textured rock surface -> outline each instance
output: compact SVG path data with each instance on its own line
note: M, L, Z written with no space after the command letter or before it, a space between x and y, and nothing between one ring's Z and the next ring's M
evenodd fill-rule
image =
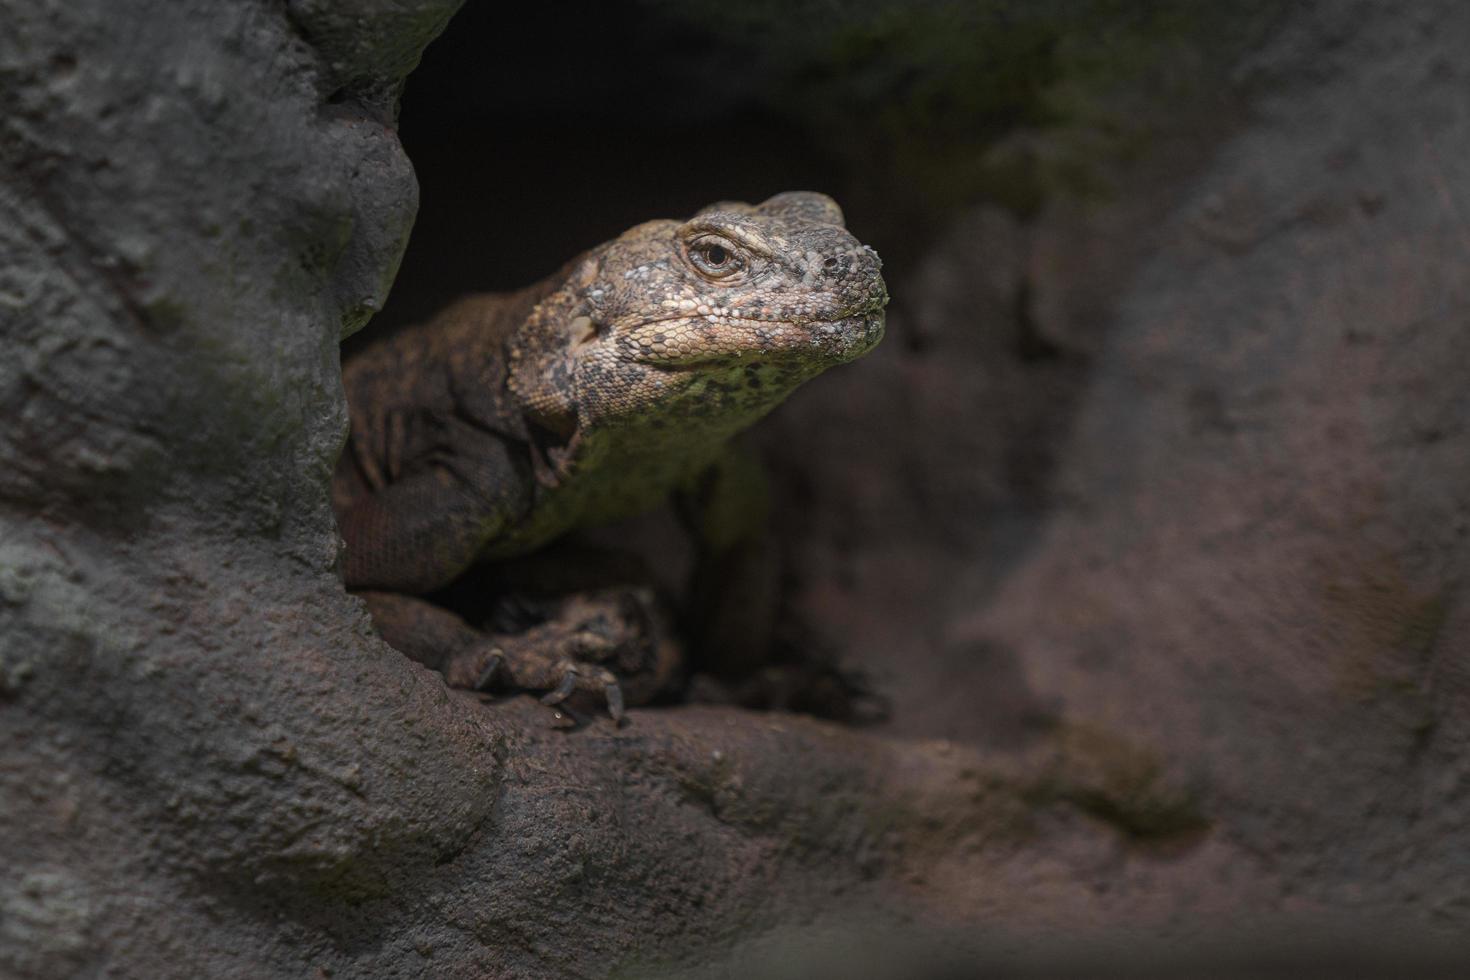
M1470 133L1462 51L1470 26L1458 5L1320 5L1279 26L1233 67L1204 127L1124 168L1119 193L1098 203L1058 194L1023 212L973 205L902 262L889 343L865 363L824 379L765 432L788 504L794 610L889 687L898 708L888 731L854 732L799 718L693 708L638 711L628 728L551 732L534 703L463 698L371 637L359 605L340 590L326 480L344 431L336 343L382 304L415 209L416 183L391 125L398 83L455 3L4 3L0 58L0 721L0 973L19 976L644 976L724 959L748 976L781 968L907 928L935 956L1095 935L1130 950L1144 936L1185 943L1288 918L1463 930L1466 906L1466 540L1470 535L1470 334L1466 330ZM913 966L873 957L864 966L904 977Z
M845 446L829 474L806 476L830 538L803 542L809 561L832 561L839 535L858 541L844 574L808 574L807 606L902 693L901 730L973 741L1014 741L1057 720L1093 725L1156 749L1223 825L1207 848L1226 838L1319 902L1345 888L1445 915L1465 898L1443 867L1448 823L1462 813L1464 659L1469 650L1464 582L1470 526L1470 334L1465 330L1467 177L1462 158L1470 123L1447 47L1470 35L1463 13L1388 15L1358 35L1328 8L1283 27L1235 70L1211 153L1173 181L1156 181L1163 163L1142 164L1119 199L1083 208L1060 200L1025 223L983 207L960 220L902 288L922 346L882 350L887 379L833 376L826 391L776 421L778 447L802 427L842 433L880 431L905 452L901 484L880 455ZM1035 451L1037 428L1051 467L1015 467L1013 453ZM861 422L833 417L858 401L858 386L870 399ZM1045 513L1010 516L1040 498ZM934 543L924 552L906 545L926 533ZM1004 483L1017 470L1043 479ZM1024 287L1025 309L1005 307Z

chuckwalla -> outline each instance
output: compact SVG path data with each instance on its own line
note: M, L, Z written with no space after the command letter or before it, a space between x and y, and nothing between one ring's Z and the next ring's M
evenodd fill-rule
M575 624L552 622L512 637L484 634L448 610L418 597L444 587L477 563L523 556L572 530L647 510L695 482L719 459L731 437L773 409L800 383L870 350L882 337L887 296L878 255L846 230L839 206L822 194L789 191L755 206L730 201L711 204L686 221L648 221L585 253L541 283L515 293L473 296L364 350L343 367L352 430L334 478L334 502L345 542L344 581L367 600L376 625L390 644L445 673L451 684L481 688L496 680L544 692L552 704L581 689L601 695L616 718L626 701L646 700L668 677L673 664L633 662L610 626L594 597L573 597L568 614Z

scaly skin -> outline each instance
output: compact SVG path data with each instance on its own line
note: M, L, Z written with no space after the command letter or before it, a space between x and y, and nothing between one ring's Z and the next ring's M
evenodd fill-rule
M430 321L366 350L343 368L353 430L334 479L334 498L347 548L343 570L347 586L365 594L388 641L459 679L500 669L525 688L615 690L611 673L577 667L566 635L555 639L555 656L523 651L515 658L442 610L405 598L444 587L477 562L525 554L576 528L605 522L655 507L674 491L689 488L715 462L732 436L770 411L801 383L872 348L882 336L887 296L877 255L846 231L837 205L824 195L796 192L776 196L758 206L722 201L683 221L649 221L586 253L541 284L515 294L471 297ZM439 651L423 649L430 634Z

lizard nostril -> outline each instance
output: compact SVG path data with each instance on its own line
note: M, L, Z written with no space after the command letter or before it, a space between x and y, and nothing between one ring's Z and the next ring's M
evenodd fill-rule
M571 349L577 349L592 341L597 335L597 327L590 317L580 316L573 319L568 327L568 337Z
M828 271L835 271L839 265L839 260L835 257L829 257L823 262L824 268Z

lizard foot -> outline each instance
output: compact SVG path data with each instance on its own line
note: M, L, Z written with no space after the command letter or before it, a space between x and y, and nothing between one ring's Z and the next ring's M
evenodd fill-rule
M502 635L477 643L450 658L444 669L450 685L478 690L515 689L543 692L542 703L561 707L575 718L571 704L602 704L615 722L622 723L626 703L642 703L666 686L680 659L669 629L650 591L631 589L572 594L558 601L546 620L519 633Z
M505 638L493 644L478 645L452 657L444 671L451 686L481 691L512 689L547 692L540 698L543 704L557 707L579 692L600 699L615 722L621 723L625 713L625 700L618 679L612 672L593 663L580 662L564 655L564 648L543 649L506 642L516 638Z

